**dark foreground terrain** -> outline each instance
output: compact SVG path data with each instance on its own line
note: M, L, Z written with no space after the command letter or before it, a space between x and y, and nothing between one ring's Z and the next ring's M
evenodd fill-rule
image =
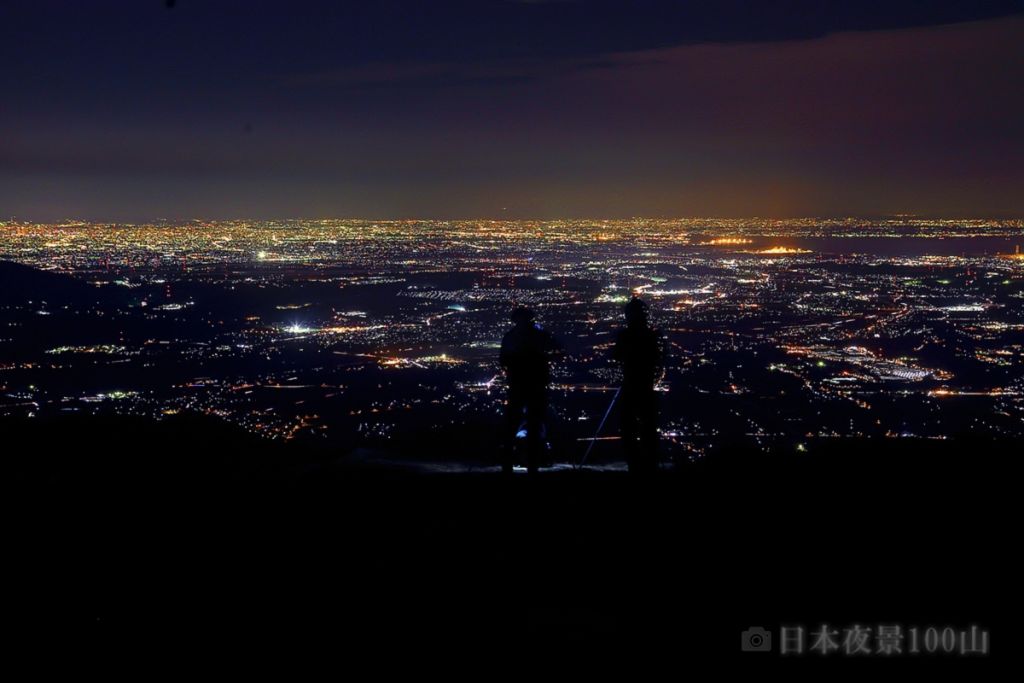
M1009 475L1021 444L891 440L850 443L791 457L736 453L679 469L650 482L634 482L622 473L563 471L506 480L494 474L418 475L349 462L346 457L305 447L270 446L207 418L180 417L159 423L118 419L7 422L3 424L11 534L8 545L10 620L40 664L70 664L84 671L128 666L141 672L194 663L208 674L277 665L291 672L315 662L336 674L392 668L474 672L482 678L523 665L539 675L552 665L579 670L628 666L685 678L698 661L724 665L786 665L827 670L869 665L894 673L933 663L970 672L1014 657L1019 629L1012 621L1019 598L1018 481ZM935 655L888 660L806 656L785 662L775 654L740 653L740 631L750 626L806 625L811 630L821 625L985 626L992 634L988 659Z

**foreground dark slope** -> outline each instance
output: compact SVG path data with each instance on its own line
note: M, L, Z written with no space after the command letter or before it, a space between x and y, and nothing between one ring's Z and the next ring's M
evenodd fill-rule
M101 303L109 306L122 302L128 298L124 293L99 288L63 273L48 271L9 261L0 260L0 305L23 305L29 302L39 303L44 302L51 307L66 305L88 306L92 304Z
M88 657L122 659L130 652L212 653L250 658L285 652L315 652L343 663L368 653L412 653L448 662L502 651L518 660L535 652L599 666L610 659L681 662L695 658L735 661L740 630L752 625L886 623L990 626L996 653L1012 648L1007 618L1015 595L1017 482L1008 476L1020 444L891 440L841 444L811 457L770 457L739 452L678 470L641 485L615 473L564 472L506 481L495 475L417 475L353 465L334 453L271 445L208 418L184 417L159 423L120 418L3 422L7 495L14 505L12 551L17 578L10 580L23 635L36 642L84 645Z

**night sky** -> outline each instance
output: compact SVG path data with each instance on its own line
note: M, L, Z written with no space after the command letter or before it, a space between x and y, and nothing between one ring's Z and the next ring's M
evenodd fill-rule
M432 0L345 2L246 0L3 0L0 11L0 218L138 221L153 219L327 217L393 218L878 215L904 212L933 216L1024 217L1024 1L789 0L692 2L584 0Z

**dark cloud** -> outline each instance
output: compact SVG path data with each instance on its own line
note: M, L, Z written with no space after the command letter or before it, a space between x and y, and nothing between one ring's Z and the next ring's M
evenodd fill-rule
M137 0L94 0L87 2L28 0L0 5L0 33L3 49L24 55L23 49L32 49L32 60L39 71L73 57L81 67L143 66L204 65L212 75L244 65L306 70L380 62L420 61L435 62L581 57L705 42L754 42L811 39L838 32L895 29L990 19L1024 11L1024 0L689 0L567 0L563 2L516 2L508 0L376 0L372 2L223 0L216 2L185 2L172 13L158 11L160 5ZM205 73L193 70L189 75L200 80Z

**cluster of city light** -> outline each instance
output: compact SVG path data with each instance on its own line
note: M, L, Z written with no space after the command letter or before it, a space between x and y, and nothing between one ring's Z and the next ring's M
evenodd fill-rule
M724 246L745 245L750 244L754 241L748 238L734 237L722 237L720 238L716 238L699 243L703 245L716 246Z
M796 247L777 246L753 252L762 255L794 255L811 253L811 250Z
M503 393L497 356L512 306L529 305L570 350L554 364L555 411L561 418L586 424L596 418L585 396L613 391L620 377L609 357L625 301L639 295L651 305L653 321L665 332L671 359L664 388L699 383L701 395L734 402L743 396L741 432L761 442L787 429L754 412L762 397L781 402L782 393L745 375L767 368L773 380L791 382L784 399L810 406L808 417L832 410L843 413L842 424L819 425L804 417L800 433L831 437L865 434L878 419L896 421L895 413L877 416L879 401L927 401L926 414L945 396L972 396L992 402L978 428L1024 416L1020 387L1010 380L1024 368L1021 253L1005 253L1024 225L1010 221L932 221L902 217L884 221L835 220L425 221L200 221L184 225L125 226L4 224L0 258L73 274L120 303L63 307L35 302L25 314L10 308L6 337L31 336L34 324L50 323L68 331L36 352L0 365L6 398L0 410L105 409L155 415L191 410L222 416L262 434L282 439L328 424L331 402L344 401L346 413L358 417L359 438L389 438L402 428L396 414L419 416L435 409L455 422L500 412ZM924 254L865 253L803 240L850 235L895 238L995 237L1003 241L985 254L945 254L941 240L933 240ZM674 392L665 414L665 432L679 446L727 432L726 418L689 416ZM97 375L124 369L116 389L48 390L47 381L82 366ZM211 376L177 378L171 386L129 393L125 383L181 367ZM111 334L90 346L72 333L110 322ZM915 426L916 435L942 436L938 421ZM237 311L214 302L237 301Z

